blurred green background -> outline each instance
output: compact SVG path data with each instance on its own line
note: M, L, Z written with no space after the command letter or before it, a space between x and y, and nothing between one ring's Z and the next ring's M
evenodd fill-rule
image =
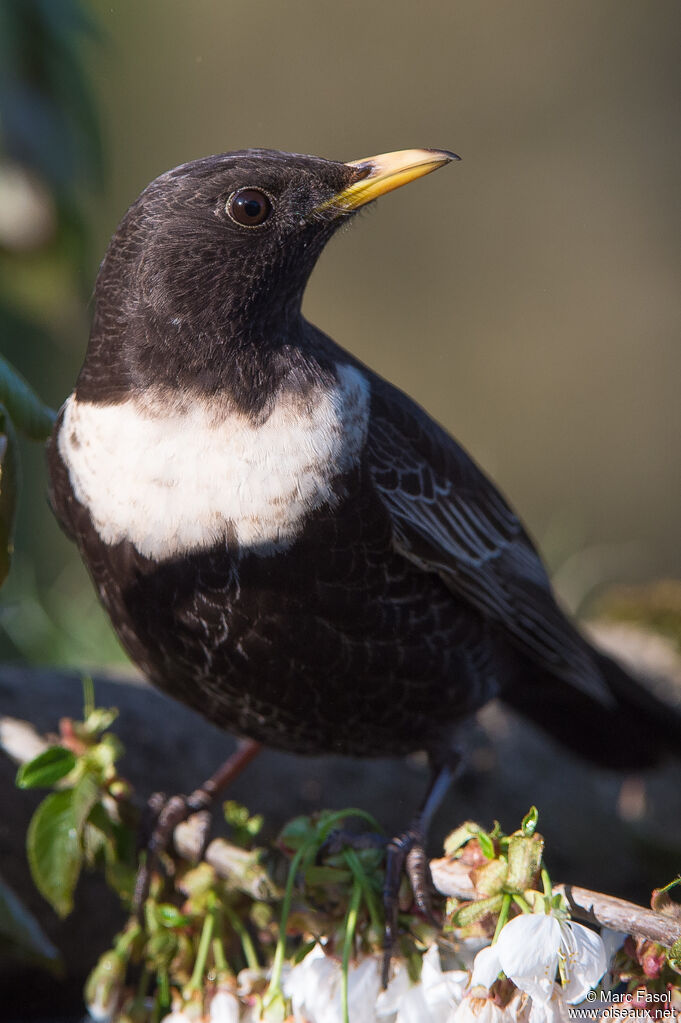
M607 582L681 575L681 406L681 298L679 283L681 224L681 8L676 0L514 0L458 0L313 2L148 0L139 3L2 0L5 58L0 76L0 228L15 200L2 171L29 164L44 216L30 246L4 245L0 252L1 349L55 407L73 386L86 344L91 294L99 259L119 218L149 180L179 162L230 149L261 145L349 160L414 145L452 148L464 161L385 199L333 242L312 279L305 302L306 316L414 397L451 430L503 488L543 548L565 600L576 608ZM16 559L0 608L1 657L82 665L123 661L74 551L60 533L47 508L42 452L26 448ZM18 69L57 108L71 112L62 126L23 114L10 74Z

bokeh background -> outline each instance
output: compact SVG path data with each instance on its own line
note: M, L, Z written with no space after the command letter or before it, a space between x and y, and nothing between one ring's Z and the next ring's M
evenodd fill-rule
M83 64L78 131L45 132L40 117L24 118L24 136L38 138L48 172L37 164L38 185L49 178L49 160L63 164L57 213L67 212L70 226L57 245L48 215L42 243L2 253L0 292L4 312L1 348L56 408L74 383L87 339L90 295L100 257L121 214L149 180L176 163L232 148L263 145L346 160L419 145L453 148L464 161L383 200L333 242L312 278L304 305L308 317L417 399L456 435L506 492L540 542L566 601L577 607L608 583L681 574L681 402L681 293L679 286L681 143L681 8L676 0L515 0L347 1L343 4L304 0L83 2L81 24L76 3L29 1L4 7L47 16L66 51L40 36L35 15L22 40L28 68L46 59L52 68L45 94L69 104L70 62ZM26 453L15 568L1 599L2 657L81 665L122 659L73 551L61 536L47 509L42 454L35 447ZM26 113L5 90L3 129ZM5 137L4 166L16 157ZM13 193L0 187L0 211Z

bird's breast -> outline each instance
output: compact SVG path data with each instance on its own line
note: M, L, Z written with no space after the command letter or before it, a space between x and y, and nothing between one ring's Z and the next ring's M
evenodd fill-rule
M369 413L369 384L359 370L348 365L340 365L334 385L314 384L304 390L282 387L267 418L257 423L218 400L164 404L138 397L110 405L78 401L74 394L66 402L57 444L76 498L87 508L98 535L109 546L127 540L143 555L159 562L224 541L236 550L249 549L265 554L286 548L298 537L307 516L318 507L340 500L339 480L358 463L365 440Z

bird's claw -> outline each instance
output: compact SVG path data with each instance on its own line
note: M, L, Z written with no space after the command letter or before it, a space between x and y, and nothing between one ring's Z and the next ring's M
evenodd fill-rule
M412 825L399 835L390 840L387 846L387 857L383 898L385 921L382 972L382 987L387 988L391 961L397 937L400 882L403 874L407 874L418 910L432 925L439 926L433 912L431 902L431 893L433 885L425 847L425 835L419 826Z
M168 847L175 828L195 814L203 813L202 830L206 839L210 824L210 816L206 813L212 800L203 789L198 789L189 796L177 795L167 798L164 793L154 793L148 801L140 833L138 848L146 851L146 857L139 867L136 877L133 898L133 911L139 916L148 896L152 874L158 866L162 854Z

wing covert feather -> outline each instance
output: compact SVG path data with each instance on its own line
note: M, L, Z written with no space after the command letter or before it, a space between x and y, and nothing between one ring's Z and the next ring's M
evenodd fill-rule
M377 493L392 518L395 544L405 556L425 570L438 573L449 588L498 625L512 643L536 663L600 701L610 703L611 698L585 640L558 607L545 568L521 522L501 494L457 443L414 402L396 389L374 377L370 428L366 447L369 469Z

